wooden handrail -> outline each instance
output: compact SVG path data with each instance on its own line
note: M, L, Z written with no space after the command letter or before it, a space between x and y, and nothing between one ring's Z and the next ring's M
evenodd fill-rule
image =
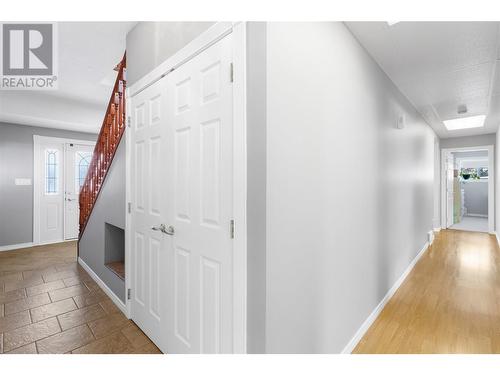
M79 239L81 239L109 169L125 129L125 113L126 61L126 53L122 60L115 69L118 71L117 76L100 131L93 153L85 181L80 191L79 200L80 213L79 220Z

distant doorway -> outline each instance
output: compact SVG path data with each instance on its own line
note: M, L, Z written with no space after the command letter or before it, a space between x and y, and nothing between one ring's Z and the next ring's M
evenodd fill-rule
M50 137L34 136L34 206L33 229L33 241L35 245L55 243L78 238L79 228L79 192L86 175L95 143L88 141Z
M442 227L450 229L494 233L494 228L494 165L493 145L472 148L442 149Z

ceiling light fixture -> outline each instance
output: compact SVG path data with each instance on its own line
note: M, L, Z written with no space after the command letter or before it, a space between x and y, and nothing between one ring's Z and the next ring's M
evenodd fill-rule
M444 124L447 130L454 130L474 128L483 127L486 116L484 115L478 115L476 116L471 116L448 120L443 121Z

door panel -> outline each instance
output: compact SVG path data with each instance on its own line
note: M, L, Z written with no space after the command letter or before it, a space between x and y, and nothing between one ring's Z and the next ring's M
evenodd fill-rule
M38 170L40 171L37 180L38 185L37 189L39 201L39 239L41 244L46 243L58 242L63 240L63 191L64 165L63 144L52 141L45 141L40 143L38 159L39 166Z
M232 241L230 235L230 224L232 217L232 159L232 86L230 80L231 34L165 77L167 90L167 163L172 164L173 168L168 168L167 211L167 223L173 223L175 234L172 238L174 252L172 256L169 289L173 303L167 333L169 351L175 353L209 353L232 352L232 261Z
M136 322L165 353L209 353L232 352L233 286L233 264L231 231L233 184L232 168L233 162L232 85L230 81L230 69L233 36L229 35L170 73L132 98L130 106L132 115L131 150L132 212L131 216L132 246L132 316ZM159 227L164 224L163 231L150 229L154 226ZM174 228L174 234L167 230L170 225Z
M166 242L170 240L159 231L151 229L157 227L165 221L165 200L163 190L165 179L164 147L163 147L165 131L164 127L165 119L161 109L165 107L165 90L164 83L160 81L133 98L131 105L132 120L133 124L131 134L131 183L132 210L131 214L132 244L131 258L133 272L132 279L132 315L134 320L140 327L156 344L162 351L166 352L166 341L161 333L161 326L165 323L166 305Z

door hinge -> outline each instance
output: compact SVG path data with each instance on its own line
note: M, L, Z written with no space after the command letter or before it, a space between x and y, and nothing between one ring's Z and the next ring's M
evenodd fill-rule
M127 127L130 127L131 125L131 116L128 116L127 119Z
M230 82L234 82L234 67L233 63L230 63Z
M235 226L235 222L233 218L230 222L230 238L233 239L234 239Z
M127 291L127 299L130 300L131 298L131 291L130 287Z
M128 202L128 206L127 204L128 208L128 212L130 215L131 211L131 202Z

